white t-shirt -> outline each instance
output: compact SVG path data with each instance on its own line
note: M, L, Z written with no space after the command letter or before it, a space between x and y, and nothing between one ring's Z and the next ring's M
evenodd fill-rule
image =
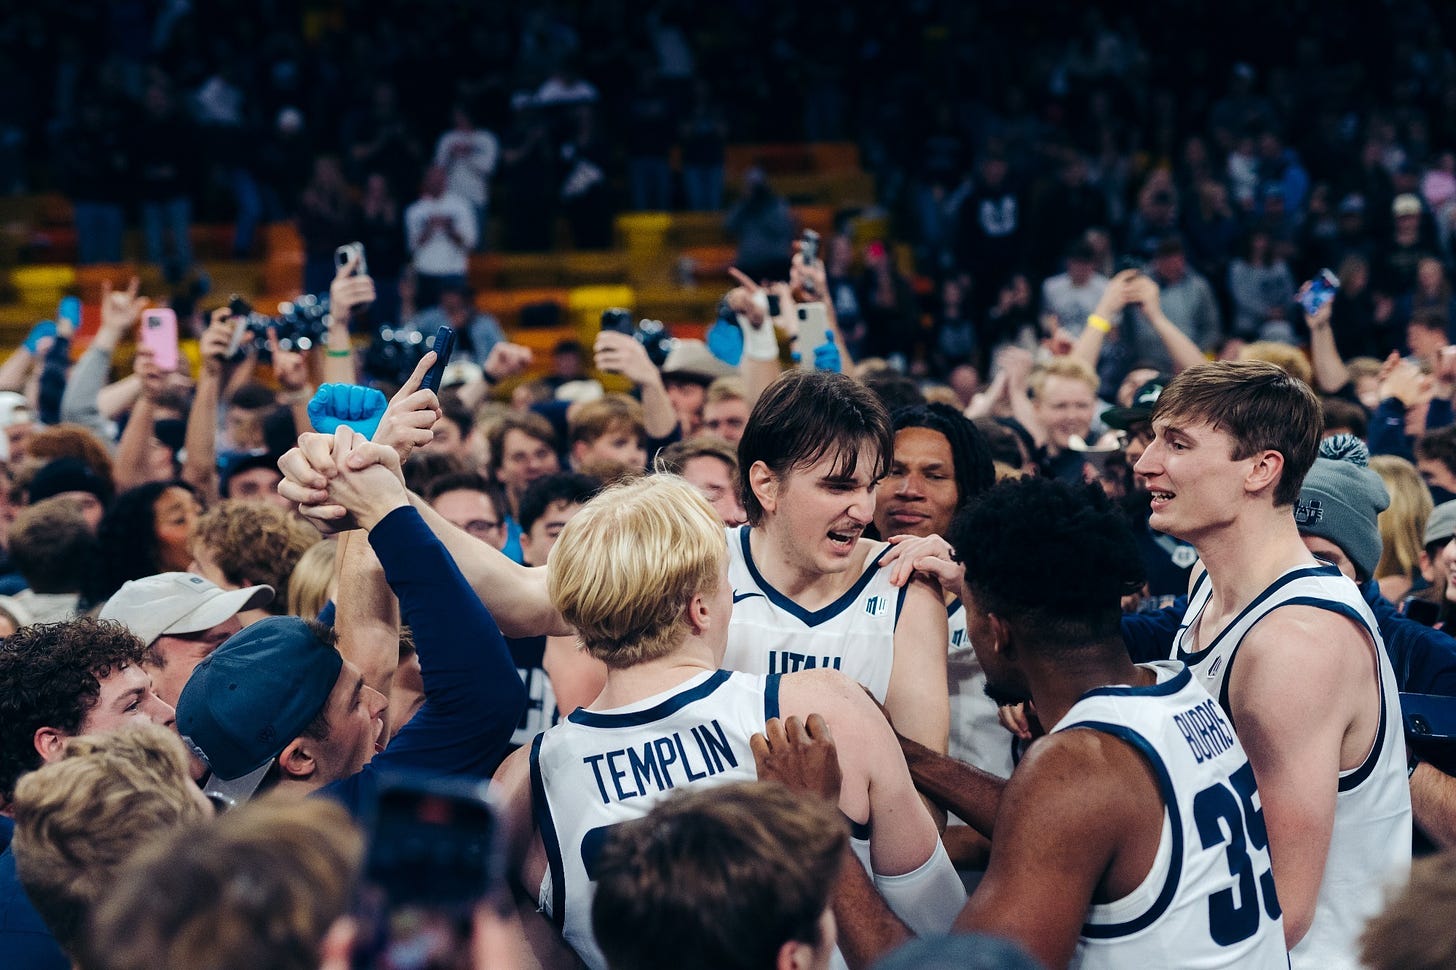
M476 218L472 205L463 198L448 192L436 198L421 198L407 208L404 215L407 237L414 267L419 273L434 276L464 275L467 270L469 252L477 240ZM438 230L425 239L426 226L432 216L444 216L450 218L460 239L458 244L447 232Z

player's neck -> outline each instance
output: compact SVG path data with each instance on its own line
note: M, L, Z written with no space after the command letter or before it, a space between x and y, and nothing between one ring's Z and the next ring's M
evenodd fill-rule
M848 567L840 572L826 573L814 568L801 553L788 547L769 525L750 528L749 539L754 566L762 577L777 591L805 609L817 610L834 602L857 581L863 570L868 551L876 544L872 540L860 539Z
M1146 686L1156 682L1156 674L1131 662L1121 641L1073 655L1059 650L1025 660L1027 678L1039 722L1048 730L1061 721L1070 710L1088 691L1107 686Z
M1208 572L1217 610L1224 613L1241 610L1281 575L1291 569L1315 561L1301 540L1289 508L1267 509L1265 514L1243 516L1229 526L1199 538L1195 544L1201 560Z
M706 671L716 670L719 666L706 646L690 638L689 642L672 654L626 668L615 669L609 668L605 685L595 701L587 709L596 711L609 710L632 704L672 689Z

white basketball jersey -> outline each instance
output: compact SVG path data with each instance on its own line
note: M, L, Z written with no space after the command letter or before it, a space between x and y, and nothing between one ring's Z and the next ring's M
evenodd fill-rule
M531 754L532 804L537 825L550 865L541 887L539 903L571 945L592 970L604 970L606 963L590 929L594 863L612 825L643 817L670 792L691 785L712 785L757 779L749 738L778 714L778 676L754 676L722 670L700 674L670 691L612 711L600 712L578 709L535 739Z
M852 587L832 603L814 612L803 608L767 583L754 563L749 545L749 526L728 529L729 577L733 590L733 612L723 667L754 674L782 674L823 667L835 668L868 689L883 704L893 668L895 628L908 587L896 588L889 583L889 571L877 564L889 547L887 543L871 555L862 574Z
M1359 965L1357 939L1366 921L1381 910L1386 887L1406 880L1410 862L1412 818L1397 685L1376 621L1355 584L1332 566L1305 566L1284 573L1246 608L1244 612L1201 651L1189 652L1184 648L1193 645L1193 629L1213 592L1207 573L1200 577L1192 591L1184 620L1174 640L1175 658L1185 661L1227 712L1229 672L1243 638L1258 621L1280 606L1303 605L1328 610L1346 617L1366 632L1377 658L1380 695L1379 723L1373 746L1360 766L1340 773L1333 832L1312 926L1290 955L1293 968L1354 968Z
M966 612L963 604L958 598L948 608L949 631L948 671L950 694L950 734L948 752L951 757L1003 778L1009 778L1014 767L1015 737L999 723L997 705L985 693L985 673L972 647L967 630Z
M1164 821L1154 865L1139 887L1123 899L1090 907L1072 966L1085 970L1120 970L1137 967L1176 967L1194 970L1229 967L1278 970L1288 967L1281 914L1274 884L1263 817L1252 770L1230 724L1215 701L1182 664L1164 661L1144 666L1157 672L1158 682L1145 687L1113 686L1087 691L1052 730L1090 729L1104 732L1131 744L1148 762L1158 780L1164 804Z

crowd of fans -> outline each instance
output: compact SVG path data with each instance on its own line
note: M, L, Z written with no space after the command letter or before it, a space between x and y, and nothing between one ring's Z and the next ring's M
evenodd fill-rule
M1070 6L1036 30L1006 7L913 5L891 24L852 4L823 21L792 10L542 4L525 11L363 3L330 7L117 3L57 30L39 7L10 24L55 108L7 104L5 143L47 143L76 206L84 260L107 261L134 202L154 260L187 275L186 224L211 206L234 207L241 255L261 220L296 217L308 246L308 288L330 293L322 340L306 348L263 334L236 307L199 308L173 368L137 331L149 304L137 280L108 282L86 345L68 317L38 328L0 364L0 951L22 968L351 967L388 932L356 917L382 793L397 779L493 781L488 856L502 860L452 914L447 965L636 967L1161 965L1438 967L1449 964L1456 785L1441 701L1456 692L1456 334L1450 278L1456 222L1456 62L1440 40L1445 11L1420 4L1333 19L1239 5L1133 22ZM616 206L724 208L724 139L852 136L873 173L895 237L856 248L851 212L816 247L758 171L727 218L741 257L704 341L604 326L591 345L561 341L546 364L472 306L464 266L497 214L508 249L550 249L558 212L580 246L604 245ZM361 321L399 318L422 336L449 324L461 345L432 390L433 351L385 379L352 342ZM1403 743L1398 691L1424 706ZM1248 59L1224 64L1210 53L1227 33ZM368 257L335 267L335 246L358 239ZM745 49L779 70L743 71Z

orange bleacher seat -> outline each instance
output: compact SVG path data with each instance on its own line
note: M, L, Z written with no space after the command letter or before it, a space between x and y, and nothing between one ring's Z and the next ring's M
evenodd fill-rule
M827 237L834 232L834 217L837 210L835 206L829 205L798 205L790 207L793 217L800 228L812 229Z
M570 290L561 288L536 288L532 289L502 290L478 293L475 303L478 309L496 316L505 327L514 327L518 325L522 308L533 304L554 303L562 308L561 319L566 320L566 309L570 300Z
M685 247L681 252L681 257L691 261L694 278L701 281L726 281L728 277L728 269L733 266L736 258L736 246L729 244Z
M262 226L262 235L264 242L266 255L270 257L276 254L286 252L295 252L302 253L304 248L302 239L295 225L291 222L278 222Z

